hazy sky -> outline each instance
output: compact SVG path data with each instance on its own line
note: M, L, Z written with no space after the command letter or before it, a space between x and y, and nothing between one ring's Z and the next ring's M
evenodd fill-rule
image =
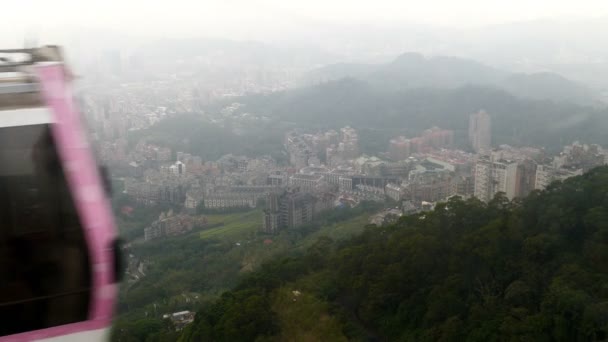
M40 35L52 28L60 27L113 29L127 33L170 36L187 34L244 39L262 39L267 36L274 36L295 31L304 31L309 27L320 25L355 25L396 26L416 24L445 27L472 27L516 21L556 17L595 17L608 15L608 0L449 0L421 0L417 1L399 0L310 0L302 1L280 0L164 0L105 0L101 1L71 0L20 0L3 2L0 17L0 42L13 41L22 41L26 31L33 31Z

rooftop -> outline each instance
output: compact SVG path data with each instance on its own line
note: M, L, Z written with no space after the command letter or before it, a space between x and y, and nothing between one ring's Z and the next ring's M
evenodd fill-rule
M307 166L309 167L305 167L300 170L300 174L308 174L310 175L315 173L319 173L323 172L324 173L329 171L326 167L318 166Z
M317 181L321 180L323 177L323 175L318 175L300 174L295 174L290 178L293 179L312 180Z

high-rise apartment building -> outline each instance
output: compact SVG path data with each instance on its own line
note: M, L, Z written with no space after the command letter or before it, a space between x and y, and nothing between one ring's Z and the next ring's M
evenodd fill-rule
M276 233L280 230L285 229L293 229L312 221L314 213L315 203L315 198L309 193L300 192L296 190L290 190L281 194L277 193L271 193L267 195L266 209L264 210L262 230L266 233Z
M398 137L390 140L389 145L388 151L389 157L393 160L398 161L407 159L410 155L411 151L410 150L410 141L403 136Z
M425 146L433 148L443 148L450 147L453 143L453 138L454 134L452 130L441 129L436 126L426 130L422 133L420 137L421 137Z
M490 117L483 109L478 112L470 115L469 122L469 141L474 151L478 153L484 151L489 151L491 144L491 121Z

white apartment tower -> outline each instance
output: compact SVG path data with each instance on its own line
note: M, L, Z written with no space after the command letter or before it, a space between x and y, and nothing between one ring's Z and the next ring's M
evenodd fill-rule
M478 112L470 115L469 122L469 140L475 152L489 151L491 144L491 122L490 117L483 109Z
M477 161L475 165L475 175L474 196L485 202L489 201L499 192L505 193L507 198L511 200L517 196L518 186L518 163L514 161L496 160L491 156L482 156Z

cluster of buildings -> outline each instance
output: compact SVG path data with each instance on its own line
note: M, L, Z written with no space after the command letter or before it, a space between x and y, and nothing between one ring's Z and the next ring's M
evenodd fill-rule
M546 157L542 149L526 148L516 149L503 146L478 157L475 167L475 196L482 200L487 201L494 197L495 193L502 192L510 199L525 196L533 190L542 190L555 181L562 181L570 177L580 175L594 167L607 164L608 158L608 152L597 145L587 145L576 142L571 145L564 147L563 152L552 158Z
M215 161L204 161L201 157L154 144L142 138L129 151L121 154L121 159L117 160L114 151L109 152L115 163L103 158L104 163L112 165L113 176L123 180L125 194L141 205L151 206L162 204L183 205L186 210L194 213L197 207L201 206L207 209L221 209L239 207L255 207L258 200L266 194L266 183L269 172L275 168L276 164L273 159L267 156L248 158L243 156L225 155ZM122 148L127 151L126 141Z
M285 148L289 155L290 165L298 169L307 166L318 166L322 164L330 166L335 166L340 164L347 160L354 159L360 155L359 146L359 138L356 130L346 125L338 131L331 130L314 134L303 134L293 131L287 133L285 139Z
M423 153L442 148L450 148L453 146L454 136L454 132L450 130L441 129L437 127L433 127L426 130L418 137L408 139L403 136L396 137L390 140L387 154L389 158L396 161L401 160L405 160L415 153Z
M303 134L293 131L288 134L286 145L296 172L292 175L272 175L275 184L286 184L298 191L288 192L268 207L264 215L265 231L270 232L285 228L289 229L311 219L315 212L311 203L321 194L329 193L334 195L336 205L344 199L353 204L363 200L381 201L390 200L398 204L403 213L426 210L435 203L456 195L466 198L474 196L483 201L489 201L501 191L509 199L525 196L534 190L543 189L552 182L574 176L607 162L608 152L597 145L585 145L577 142L564 148L563 152L552 158L548 157L543 149L531 147L492 146L491 119L487 112L481 110L470 115L468 135L470 152L453 148L454 131L433 127L424 131L417 137L409 139L402 136L390 140L385 159L374 156L361 155L357 148L345 149L346 143L356 141L356 131L349 127L342 129L342 134L332 131L314 134ZM337 150L331 145L336 139L345 139ZM298 220L293 221L292 206L295 211ZM304 154L310 157L306 160L298 158ZM310 156L318 157L312 163Z
M220 210L230 208L255 208L261 199L265 199L268 194L276 193L281 191L281 187L273 185L233 185L235 186L220 187L216 187L205 193L200 193L197 199L204 209L215 209Z
M466 195L472 181L470 175L471 166L475 155L461 151L447 149L443 146L450 146L453 142L453 132L434 127L424 132L421 138L424 147L416 148L416 153L406 149L398 158L394 140L388 147L394 149L387 154L397 158L383 159L373 156L361 156L340 165L335 170L342 173L338 178L338 189L341 194L346 194L358 200L375 200L380 201L388 198L396 202L409 201L415 202L419 205L423 202L436 201L457 194Z
M103 134L114 139L102 139L98 151L105 162L113 163L113 174L124 179L124 192L141 205L154 205L166 203L182 207L184 213L190 214L236 208L254 208L264 205L261 232L276 233L283 229L296 229L309 223L324 211L340 205L356 205L362 201L389 201L404 213L426 210L436 202L457 195L467 198L473 196L488 202L500 191L510 199L524 196L536 189L542 189L555 180L562 180L606 163L607 152L599 146L576 143L566 147L557 157L549 158L543 149L531 147L492 146L491 119L489 114L481 110L469 116L469 151L454 148L454 132L436 127L428 128L412 139L401 136L391 139L385 154L370 156L360 153L358 131L351 127L312 133L296 130L286 132L284 143L290 165L279 165L269 156L250 157L226 155L214 161L206 161L198 156L170 149L143 139L130 146L122 136L122 129L111 130ZM187 231L194 223L186 216L164 214L145 231L146 240ZM120 109L98 109L101 122L112 121L112 115ZM240 106L234 105L226 109L225 116L237 110ZM123 125L114 121L111 125L118 126ZM161 108L158 113L169 113Z
M147 163L138 164L139 172L125 173L124 182L125 192L137 202L144 205L155 205L163 203L182 205L190 211L194 211L201 206L206 209L223 209L239 207L255 207L260 198L264 197L266 193L272 191L275 186L266 184L270 171L275 169L275 163L270 157L250 158L239 156L226 155L214 162L203 162L200 157L177 151L176 161Z
M152 96L148 92L136 89L132 89L132 91L124 91L101 94L97 94L93 91L89 94L83 97L81 105L87 118L90 127L98 139L107 142L119 139L126 139L128 131L135 131L145 129L168 117L174 116L177 111L170 108L162 102L158 102L159 97ZM166 97L167 101L171 98ZM155 98L154 102L151 98Z
M148 241L168 236L175 236L184 234L191 231L194 227L204 227L207 223L207 219L203 216L192 216L185 214L174 214L172 210L167 211L169 212L162 212L157 220L153 222L149 227L144 228L144 237L145 241Z
M483 110L470 116L469 139L472 147L477 153L473 176L474 180L474 196L484 201L489 201L499 192L504 193L508 199L525 196L533 190L542 190L555 181L562 181L570 177L579 175L595 167L606 164L608 160L608 152L598 145L588 145L577 142L565 147L560 154L551 158L545 155L544 149L529 147L515 148L503 145L496 149L491 149L491 131L489 115Z
M124 193L128 194L130 197L138 203L147 206L152 206L160 204L173 204L178 205L184 203L187 190L197 180L190 176L172 172L169 168L165 168L163 172L152 169L146 169L141 177L128 177L124 178Z

